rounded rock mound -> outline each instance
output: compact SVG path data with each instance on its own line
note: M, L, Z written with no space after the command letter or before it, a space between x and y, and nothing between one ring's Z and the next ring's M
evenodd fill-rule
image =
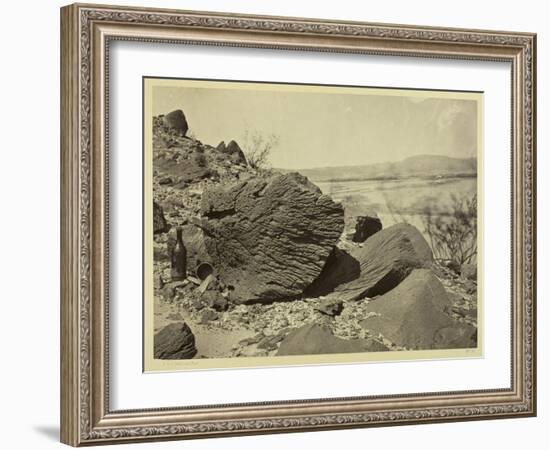
M188 124L185 115L182 110L176 110L169 113L164 116L164 124L169 128L175 131L180 135L185 136L188 130Z

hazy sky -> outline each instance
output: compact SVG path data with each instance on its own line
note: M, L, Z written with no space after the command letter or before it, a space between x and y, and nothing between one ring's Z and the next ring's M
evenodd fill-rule
M191 132L204 143L215 146L223 139L226 143L232 139L242 144L246 130L258 132L266 136L272 134L279 136L279 146L272 151L271 162L273 167L294 169L331 166L367 164L398 160L418 154L434 154L458 157L471 157L477 155L477 101L428 97L434 93L426 92L426 97L411 96L404 92L404 96L347 94L341 91L292 92L276 90L255 89L252 83L249 89L211 89L192 87L154 86L152 106L154 115L165 114L175 109L183 109Z

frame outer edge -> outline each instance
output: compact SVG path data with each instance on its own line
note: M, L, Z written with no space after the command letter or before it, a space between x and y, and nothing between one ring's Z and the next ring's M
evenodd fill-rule
M537 351L537 224L537 126L537 63L538 59L537 52L538 48L537 43L538 37L536 33L531 34L531 49L532 53L531 66L531 130L530 134L531 142L531 158L530 162L531 178L531 222L530 226L531 240L531 258L530 262L531 274L531 294L530 298L531 304L531 330L532 360L530 361L531 367L531 392L532 396L531 401L531 409L533 417L537 417L538 411L537 386L538 384L537 361L538 356Z
M61 442L75 447L80 443L79 422L79 351L78 347L79 337L79 308L78 269L79 253L78 222L79 204L78 200L79 186L78 108L79 87L78 78L79 71L78 56L78 27L77 8L73 5L63 7L60 11L61 33L60 39L61 51L60 67L61 79L60 87L61 99L60 119L61 167L60 187L61 191L60 220L61 261L60 282L61 299L60 370L61 374L60 387L60 438Z
M420 27L384 24L349 23L340 25L336 22L313 19L282 18L218 13L75 4L61 9L61 351L61 442L74 446L174 439L305 431L354 427L400 425L416 423L530 416L536 413L535 309L536 227L536 183L535 177L536 35L529 33L515 33ZM522 157L517 163L525 177L519 187L522 233L518 240L526 239L531 245L522 251L521 265L531 276L521 284L527 289L521 303L529 320L522 322L522 345L518 349L521 356L515 363L522 365L519 396L502 405L476 404L466 407L442 408L430 410L408 409L378 413L311 415L278 418L266 417L194 423L145 423L132 426L114 423L102 428L100 419L104 412L96 401L103 388L97 389L97 352L93 350L104 337L93 325L92 320L100 311L94 303L97 293L90 295L98 285L92 286L95 274L92 265L97 253L92 250L98 218L93 219L95 173L98 160L93 158L98 119L91 103L95 86L92 57L94 42L91 24L109 21L144 25L179 26L210 31L219 28L238 32L250 28L260 34L293 32L303 36L311 33L341 37L353 37L357 33L365 38L377 38L426 45L439 42L454 45L456 37L461 45L511 50L506 55L507 60L514 52L521 81L519 87L523 101L518 107L521 138L516 141ZM525 201L525 189L532 195ZM531 359L524 361L524 349ZM438 54L425 48L421 52ZM476 56L490 57L490 52ZM525 60L526 53L532 57Z

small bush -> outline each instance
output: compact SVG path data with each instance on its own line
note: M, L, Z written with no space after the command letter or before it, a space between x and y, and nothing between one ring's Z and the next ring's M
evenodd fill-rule
M424 209L423 221L425 234L429 237L431 247L436 259L455 262L461 265L467 263L475 263L477 256L477 195L466 197L460 197L454 194L451 199L451 204L449 208L444 210L430 205Z
M269 166L269 158L272 151L275 147L279 145L280 140L278 136L274 134L271 134L266 136L257 131L251 131L247 130L244 135L242 148L247 160L248 165L253 168L260 169L267 169Z

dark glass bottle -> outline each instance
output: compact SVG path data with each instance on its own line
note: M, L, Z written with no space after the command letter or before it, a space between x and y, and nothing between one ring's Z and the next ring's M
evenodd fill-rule
M175 244L171 250L171 277L173 281L181 280L185 279L187 275L187 250L183 242L182 235L182 229L177 227L177 239Z

